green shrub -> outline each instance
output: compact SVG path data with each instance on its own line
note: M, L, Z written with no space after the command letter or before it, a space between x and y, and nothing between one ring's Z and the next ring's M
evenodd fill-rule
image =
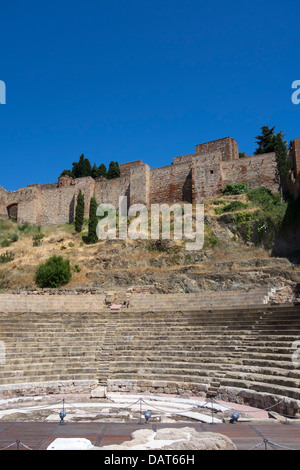
M232 183L228 184L222 189L222 194L227 195L234 195L243 194L247 192L249 188L247 183L241 183L231 184Z
M74 265L72 268L72 270L78 273L81 271L81 267L78 265Z
M3 239L1 243L1 247L9 247L11 244L12 243L11 240L10 240L6 238L4 239Z
M22 232L26 231L29 227L29 224L27 223L23 223L25 224L18 225L18 230Z
M225 202L227 201L223 200L218 199L218 200L213 201L213 204L216 205L223 205L227 203Z
M18 234L16 233L12 235L11 240L13 243L17 242L19 238Z
M45 235L39 232L38 234L37 232L37 234L33 236L33 246L40 246L42 242L42 240L45 236Z
M14 253L6 251L6 253L2 254L0 257L0 263L3 264L14 260Z
M248 198L253 204L267 206L276 204L280 203L280 196L279 194L275 195L273 195L271 191L266 188L262 187L261 188L253 189L247 191L247 196Z
M50 258L44 263L38 266L36 273L36 282L39 287L46 288L56 288L67 284L71 279L72 275L69 260L65 260L60 256L55 255Z
M225 212L229 212L237 210L244 209L248 208L248 204L244 203L240 201L233 201L223 207L215 209L215 213L218 214L224 213Z

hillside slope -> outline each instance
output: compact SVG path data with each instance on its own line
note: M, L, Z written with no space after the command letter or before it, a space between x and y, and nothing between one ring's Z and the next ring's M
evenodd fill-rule
M54 227L37 227L21 226L10 220L0 220L0 288L2 292L20 289L36 289L35 274L38 265L53 255L60 255L70 260L73 272L72 279L68 285L68 289L88 289L111 290L126 289L134 285L150 285L155 292L165 293L178 292L199 292L205 290L247 290L251 288L267 286L272 287L294 286L299 280L300 266L295 266L286 258L271 257L274 238L266 221L261 226L262 214L267 213L260 203L251 201L247 195L225 196L205 204L205 241L203 249L196 251L186 251L184 240L114 240L100 241L93 245L85 244L84 239L87 229L86 223L81 234L75 233L74 224ZM280 210L284 215L284 206Z

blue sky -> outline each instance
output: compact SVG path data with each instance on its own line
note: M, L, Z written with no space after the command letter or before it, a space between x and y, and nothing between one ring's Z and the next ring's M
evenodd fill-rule
M255 149L255 138L263 125L276 126L276 130L285 132L287 141L300 136L300 107L291 103L292 81L300 79L299 60L299 33L300 7L297 1L254 1L151 0L68 1L15 0L1 3L0 56L0 79L6 83L6 105L0 105L0 185L12 191L29 184L55 182L62 171L72 166L82 153L93 163L108 165L111 159L120 163L141 159L153 168L170 164L174 156L191 153L197 144L228 136L236 138L240 150L252 155Z

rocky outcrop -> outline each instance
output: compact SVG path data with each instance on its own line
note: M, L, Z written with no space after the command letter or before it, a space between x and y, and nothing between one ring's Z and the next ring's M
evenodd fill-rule
M113 445L102 447L94 447L93 450L147 450L151 449L172 450L236 450L236 447L229 437L221 434L209 432L200 433L191 427L185 427L180 429L170 428L161 429L156 432L148 429L137 430L131 434L131 440L118 445Z

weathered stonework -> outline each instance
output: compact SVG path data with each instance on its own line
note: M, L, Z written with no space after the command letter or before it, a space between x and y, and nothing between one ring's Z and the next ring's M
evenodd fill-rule
M89 177L74 179L67 176L60 177L57 183L31 185L16 191L7 191L0 186L0 217L13 219L23 223L45 226L69 223L74 220L77 195L81 189L85 197L85 218L88 218L90 198L94 195L98 203L108 203L118 208L120 196L128 196L128 205L142 204L148 207L152 204L171 203L177 202L200 203L217 196L221 194L221 189L228 183L247 182L251 188L263 186L275 191L279 189L275 178L276 162L275 153L239 158L238 144L234 139L227 137L222 139L195 146L195 153L176 157L171 165L153 169L140 160L122 164L120 168L120 177L110 180L101 177L96 179ZM294 139L290 154L293 165L293 172L292 191L297 197L300 186L300 139Z

